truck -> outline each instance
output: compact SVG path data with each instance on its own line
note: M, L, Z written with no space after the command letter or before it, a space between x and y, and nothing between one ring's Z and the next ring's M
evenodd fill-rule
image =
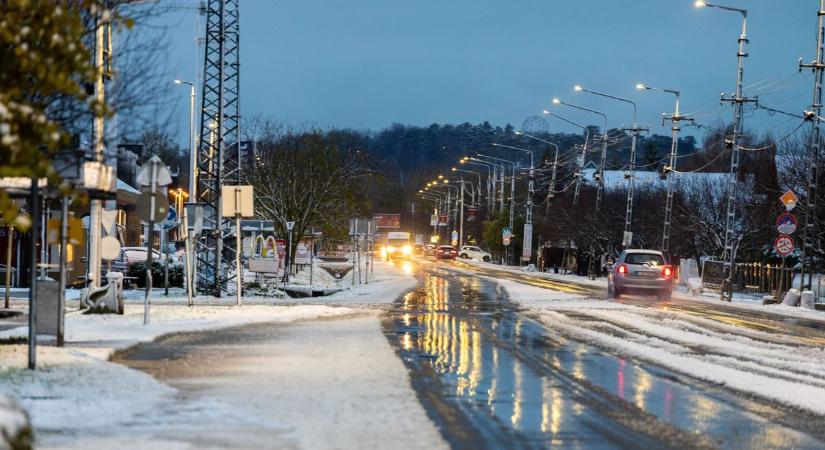
M411 259L413 251L412 247L411 236L410 232L388 232L385 243L381 246L380 250L381 258L386 261L392 259Z

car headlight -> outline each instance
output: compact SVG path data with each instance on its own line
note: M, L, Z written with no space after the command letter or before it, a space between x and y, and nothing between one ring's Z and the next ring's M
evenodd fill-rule
M395 248L391 246L387 248L387 252L390 253L394 253L395 249Z
M402 249L402 253L405 255L410 255L412 251L412 250L411 246L407 245L405 245Z
M383 247L381 249L381 254L382 256L386 256L387 254L387 248Z

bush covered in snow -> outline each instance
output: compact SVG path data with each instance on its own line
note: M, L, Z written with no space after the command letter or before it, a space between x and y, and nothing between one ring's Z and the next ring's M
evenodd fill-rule
M22 408L14 399L4 396L0 396L0 450L27 450L32 448L33 440L33 435L28 416L26 412Z

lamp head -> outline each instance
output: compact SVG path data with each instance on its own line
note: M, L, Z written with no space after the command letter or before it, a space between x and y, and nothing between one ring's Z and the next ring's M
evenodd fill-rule
M542 112L543 114L548 115L551 113L546 109L545 108Z
M443 175L439 175L438 177L439 179L443 179L445 177Z
M522 131L514 130L514 134L518 135L522 135L523 133Z
M560 104L561 102L559 98L553 98L552 101L553 104Z
M641 83L637 83L639 84L636 84L636 89L639 90L644 90L649 88L645 85Z
M452 167L451 170L451 171L455 172L453 171L457 171L457 168L456 167Z
M574 91L579 92L581 92L583 89L584 88L580 85L575 85L574 87Z
M449 182L449 180L445 179L443 181L444 184L448 184Z
M699 8L707 6L706 2L703 0L697 0L694 2L694 6L697 8Z
M175 79L174 82L176 84L181 84L182 82L181 80L177 79Z

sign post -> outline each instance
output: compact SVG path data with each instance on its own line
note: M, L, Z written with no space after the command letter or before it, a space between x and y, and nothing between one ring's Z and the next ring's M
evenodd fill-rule
M137 210L142 219L148 222L146 272L146 289L144 305L144 326L149 324L149 309L153 281L152 276L153 240L154 224L167 214L168 202L165 195L161 195L158 191L158 187L163 187L172 183L171 175L163 162L156 154L143 166L137 177L137 182L142 186L149 188L148 192L144 192L138 200Z
M192 272L192 259L190 255L190 243L188 231L188 221L187 208L184 206L181 211L181 219L182 225L181 232L184 240L185 252L185 263L186 267L185 274L185 278L187 297L188 306L193 306L193 286L192 281L193 277Z
M241 217L254 217L254 207L253 186L222 186L222 198L225 199L222 205L223 209L222 216L227 217L234 217L236 222L236 246L235 250L236 264L236 302L237 306L241 306L242 286L244 276L241 256L242 254ZM231 198L231 202L225 200Z

